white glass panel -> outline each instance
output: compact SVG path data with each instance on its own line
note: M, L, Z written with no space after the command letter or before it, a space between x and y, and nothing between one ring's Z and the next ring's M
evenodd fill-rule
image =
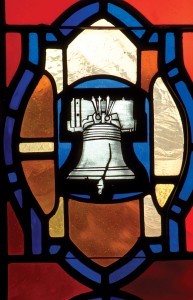
M145 236L149 237L153 237L160 236L161 234L161 217L159 213L157 211L152 200L151 195L147 195L144 199L144 220L145 232Z
M136 84L137 74L137 50L135 46L120 30L112 29L113 25L105 20L102 19L93 24L93 26L102 26L111 27L111 29L86 29L75 38L69 46L67 51L68 69L68 84L70 84L81 78L92 75L105 74L114 75L128 80Z
M62 91L63 89L63 63L62 58L63 60L62 54L62 50L60 49L46 49L46 62L45 69L54 77L56 84L58 93Z
M155 174L160 176L169 175L178 175L181 169L183 156L184 146L184 137L182 123L179 112L175 103L171 95L166 86L161 78L158 78L155 83L154 88L153 94L154 100L154 148L155 170Z

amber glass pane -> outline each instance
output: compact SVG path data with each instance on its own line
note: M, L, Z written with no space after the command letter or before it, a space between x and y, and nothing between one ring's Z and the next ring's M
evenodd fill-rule
M62 197L60 197L59 202L59 204L56 213L50 218L49 225L49 235L52 237L63 237L65 232L64 227L64 201Z
M44 75L39 82L32 95L28 103L24 116L20 136L26 138L40 138L53 137L53 131L54 133L53 124L53 92L51 83L49 79Z
M22 164L23 170L28 184L36 200L39 204L43 211L47 214L51 212L54 206L55 202L55 180L54 165L54 161L50 160L36 160L32 161L23 161Z
M149 89L149 87L152 77L157 73L158 69L157 65L158 55L157 51L142 51L141 56L141 86L144 90L148 91Z
M160 206L162 207L166 204L169 197L174 188L174 185L172 184L157 184L155 187L156 194L157 200Z
M69 224L70 238L83 253L100 265L106 266L116 261L127 253L134 245L140 235L140 221L139 200L134 200L129 202L112 204L97 204L87 203L70 200L69 203Z

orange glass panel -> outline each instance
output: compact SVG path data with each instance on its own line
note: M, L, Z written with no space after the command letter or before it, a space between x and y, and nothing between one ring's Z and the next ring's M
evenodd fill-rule
M157 51L142 51L141 56L141 88L142 88L147 91L149 90L149 85L153 76L157 73L158 69L158 65L157 67L158 61L158 55Z
M135 200L128 202L112 204L97 204L87 203L70 200L69 203L69 230L70 238L79 249L88 257L101 266L108 266L126 254L134 245L137 241L140 234L140 221L139 200Z
M24 116L20 135L24 138L40 138L53 137L54 130L53 121L53 92L51 83L49 79L44 75L39 82L32 95L28 103Z
M50 160L35 160L31 161L23 161L22 164L23 170L28 184L35 198L44 212L45 213L47 214L51 212L54 207L55 201L55 180L54 165L54 161Z

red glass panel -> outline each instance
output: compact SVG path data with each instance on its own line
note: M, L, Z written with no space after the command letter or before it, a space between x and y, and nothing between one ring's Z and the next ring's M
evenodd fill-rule
M6 78L7 86L8 86L16 71L19 65L21 57L21 37L19 33L7 33L6 36L6 67L7 65L6 72Z
M189 251L193 251L193 208L192 208L189 213L187 217L186 218L186 240L187 250Z
M42 300L68 300L77 295L88 292L91 290L79 283L73 279L55 263L22 263L20 264L9 264L9 279L8 283L9 291L8 299L11 300L15 299L22 300L35 300L33 299Z
M157 65L158 55L157 51L142 51L141 58L141 88L147 91L149 90L149 86L153 76L155 75L158 70Z
M127 285L123 290L139 297L144 300L183 300L193 300L193 287L192 283L193 267L193 261L166 261L164 262L156 262L149 268L139 277L134 281Z
M184 33L183 36L183 51L184 61L185 67L188 73L192 80L193 80L193 61L192 57L193 41L193 33ZM193 24L193 19L192 22Z
M43 1L33 0L6 0L6 20L8 24L37 24L41 23L48 24L52 23L61 13L73 4L79 1L76 0L70 0L62 1L64 0L51 1L41 0ZM177 0L164 1L146 0L148 1L129 0L124 1L129 3L142 13L148 20L154 24L192 24L193 22L192 9L193 11L193 4L192 0L176 1Z
M9 202L7 207L8 211L8 216L7 220L8 226L8 251L9 255L13 255L24 254L24 237L23 232L20 225L18 220Z
M49 1L45 0L41 1L37 0L6 0L6 22L9 24L40 24L38 23L51 24L57 18L68 8L79 0L63 0Z

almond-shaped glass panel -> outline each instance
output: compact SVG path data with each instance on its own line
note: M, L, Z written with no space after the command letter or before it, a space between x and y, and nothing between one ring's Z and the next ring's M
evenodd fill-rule
M46 61L45 68L53 77L55 81L57 89L57 92L60 93L63 89L63 59L62 50L60 49L46 49Z
M30 98L27 106L25 111L20 134L22 138L42 138L53 137L54 133L53 116L53 91L51 83L48 77L44 75L40 80Z
M154 105L154 156L155 164L154 168L155 172L155 175L162 176L167 176L178 175L180 172L182 164L184 148L184 134L183 130L182 121L178 110L173 98L167 88L162 79L163 78L158 78L155 83L153 91Z
M105 74L117 76L123 78L132 82L132 83L136 83L137 77L137 49L133 43L119 30L115 28L112 24L104 19L100 19L91 26L99 26L112 27L109 29L87 29L78 35L69 46L67 50L68 76L68 84L70 84L81 78L92 75L97 75Z

